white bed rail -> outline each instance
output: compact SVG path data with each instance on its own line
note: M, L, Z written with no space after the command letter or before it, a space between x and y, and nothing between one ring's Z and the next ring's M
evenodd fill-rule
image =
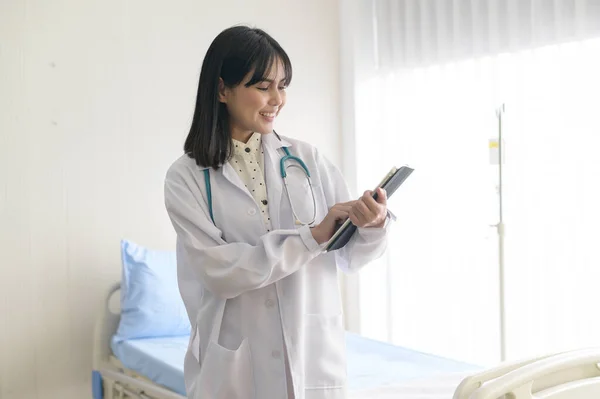
M468 399L473 392L479 388L485 383L504 375L512 371L550 356L544 356L536 358L503 363L498 366L470 376L463 379L457 388L452 399Z
M123 370L111 363L112 350L110 344L112 337L116 332L120 321L120 312L114 312L110 307L110 301L113 295L120 290L120 283L115 283L108 290L103 301L95 326L94 332L93 353L93 367L94 371L100 374L102 378L104 399L128 398L137 399L185 399L185 397L151 382L129 376Z
M502 366L467 378L460 384L454 395L454 399L496 399L500 398L523 399L587 399L600 397L600 348L591 348L566 352Z
M120 313L113 312L110 308L110 299L116 292L120 290L120 283L118 282L112 285L108 290L102 303L102 307L100 310L99 315L96 321L94 335L93 360L93 366L95 370L99 370L103 365L108 364L112 353L110 346L112 336L116 333L120 319Z
M143 399L185 399L185 397L154 384L133 378L119 372L112 370L105 369L100 371L103 377L112 384L112 391L109 395L105 395L105 399L113 399L117 395L116 397ZM122 396L121 392L127 394Z

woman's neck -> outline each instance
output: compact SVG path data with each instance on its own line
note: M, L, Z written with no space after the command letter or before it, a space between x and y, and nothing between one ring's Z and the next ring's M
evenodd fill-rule
M238 141L245 143L247 143L250 138L253 134L255 132L249 131L235 131L235 129L232 133L232 138Z

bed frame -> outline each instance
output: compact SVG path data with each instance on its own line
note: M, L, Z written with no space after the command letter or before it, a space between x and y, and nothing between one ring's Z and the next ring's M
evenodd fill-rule
M121 315L110 309L110 301L113 295L120 290L120 283L115 283L108 291L103 301L101 310L97 319L94 332L92 385L93 399L186 399L185 397L156 384L132 371L125 368L114 358L110 346L111 338L116 333Z
M501 398L514 399L585 399L600 398L600 348L590 348L565 352L537 358L504 364L464 379L457 388L452 399L497 399Z

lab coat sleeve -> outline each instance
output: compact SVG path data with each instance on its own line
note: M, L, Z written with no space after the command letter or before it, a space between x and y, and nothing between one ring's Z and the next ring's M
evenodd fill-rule
M244 243L227 243L221 237L221 232L211 221L206 203L200 191L176 176L172 178L168 174L165 183L165 205L188 265L193 269L193 273L209 291L222 298L233 298L245 292L263 287L279 280L293 273L322 252L321 247L314 239L308 225L296 230L276 230L263 235L255 246Z
M359 228L347 245L340 249L335 251L336 260L338 267L345 272L356 272L372 261L377 259L382 256L386 249L387 245L387 234L390 227L391 223L395 218L392 213L388 211L388 215L383 228L378 228L373 227L367 228ZM353 200L346 183L339 169L324 157L317 154L318 162L320 166L321 178L325 193L327 204L329 208L338 203Z

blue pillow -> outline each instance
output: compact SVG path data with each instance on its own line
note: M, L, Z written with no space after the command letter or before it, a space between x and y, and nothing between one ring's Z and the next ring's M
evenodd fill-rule
M189 335L191 329L188 317L178 289L176 257L175 252L151 250L126 240L121 240L122 271L121 294L121 317L117 332L113 339L118 342L129 339L157 337L180 336Z

